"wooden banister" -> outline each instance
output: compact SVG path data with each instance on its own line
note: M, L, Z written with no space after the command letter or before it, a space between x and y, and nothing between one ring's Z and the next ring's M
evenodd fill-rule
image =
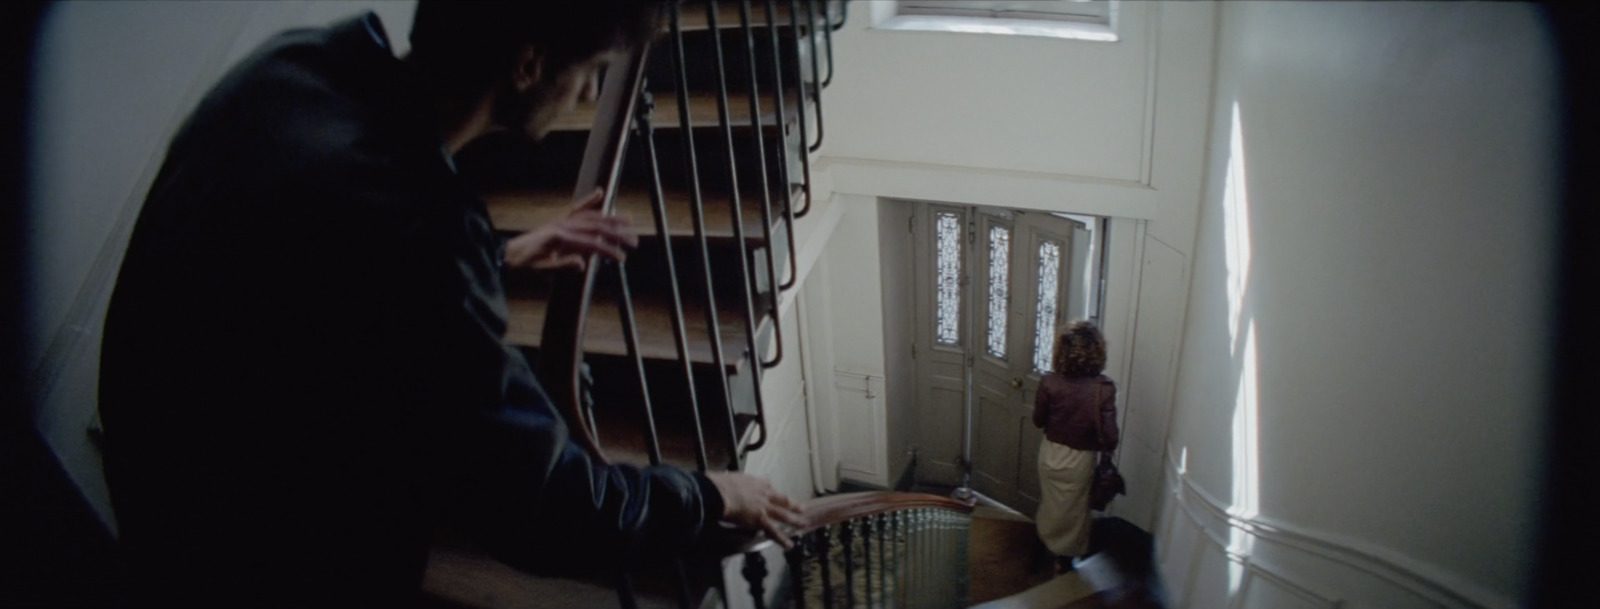
M525 231L566 215L570 199L560 192L570 183L579 196L604 187L603 214L627 213L647 241L623 264L605 264L591 255L584 270L537 278L507 273L508 341L536 352L537 374L576 442L601 463L666 464L702 470L742 469L744 454L765 442L760 373L780 362L778 337L778 295L796 280L794 218L811 208L808 110L821 128L816 29L834 27L832 5L764 0L756 11L746 2L663 2L661 65L651 69L647 47L609 65L597 103L580 105L535 152L545 158L543 173L504 181L523 190L486 196L493 222L500 231ZM947 566L965 566L965 533L973 504L933 495L868 491L807 501L808 526L792 532L800 549L785 556L796 578L821 577L821 598L846 602L904 596L921 582L947 578ZM470 541L446 537L433 547L423 591L443 603L477 607L544 606L559 602L550 593L571 588L572 606L603 606L605 587L614 586L622 607L676 606L687 609L712 596L729 597L719 561L742 554L757 608L764 607L768 563L753 552L774 547L770 539L731 533L698 542L670 565L636 565L598 581L559 581L524 573L489 557ZM652 134L657 128L682 154L659 159ZM647 172L622 171L631 136L637 165L648 161ZM573 182L570 158L588 129L582 163ZM945 600L964 599L965 585L939 587ZM586 351L598 382L589 386L582 373ZM802 78L803 43L811 53L811 78ZM930 606L928 595L896 606ZM725 62L724 53L740 53L746 63ZM635 368L638 383L628 383L623 367ZM787 282L777 269L785 257L790 271ZM482 176L491 177L503 166L490 163ZM797 215L792 202L804 197L808 203ZM857 578L882 586L862 589ZM646 74L652 82L656 96L645 90ZM739 38L724 46L722 32ZM791 176L790 158L801 155Z
M575 438L600 462L607 461L590 431L591 427L583 405L580 366L582 362L585 324L600 259L598 255L590 255L583 273L560 273L556 276L543 327L538 373L550 397L566 419ZM601 213L612 213L633 113L642 85L650 45L642 45L639 49L608 69L602 88L594 127L589 136L574 193L574 200L602 186L607 194Z
M797 536L827 526L838 524L847 521L897 511L913 509L929 509L946 510L970 515L976 506L974 501L962 501L940 495L886 491L867 491L834 495L813 499L804 503L804 512L809 523L807 527L795 532Z
M794 546L783 554L790 572L787 605L795 607L963 607L968 597L968 538L974 503L936 495L892 492L862 492L820 498L806 503L807 526L796 533ZM752 550L747 557L758 555L760 550Z

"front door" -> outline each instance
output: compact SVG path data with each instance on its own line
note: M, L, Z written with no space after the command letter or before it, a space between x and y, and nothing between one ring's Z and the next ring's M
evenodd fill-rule
M1081 316L1081 300L1072 288L1081 284L1082 265L1073 264L1075 241L1087 242L1085 227L1078 222L1045 213L995 211L978 214L976 312L975 328L982 335L974 360L972 485L979 491L1030 515L1037 507L1040 490L1036 464L1041 432L1032 425L1031 413L1040 377L1049 369L1054 337L1074 313Z
M919 478L942 484L957 474L961 459L938 458L959 449L962 438L970 443L970 484L980 492L1028 514L1035 510L1040 492L1036 463L1041 432L1031 424L1032 404L1040 376L1048 368L1054 337L1067 321L1083 318L1085 253L1089 240L1085 224L1043 212L1022 212L983 208L957 208L929 205L926 222L928 239L917 239L935 275L919 283L931 286L917 300L935 314L918 316L922 334L932 340L917 349L920 391L919 444L924 447L918 468ZM960 239L952 239L951 224L963 223ZM961 396L959 419L952 402ZM947 237L939 240L941 221Z

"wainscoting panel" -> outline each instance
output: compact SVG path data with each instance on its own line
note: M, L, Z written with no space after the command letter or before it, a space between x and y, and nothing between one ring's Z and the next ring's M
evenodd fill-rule
M1119 496L1111 502L1107 513L1123 518L1145 530L1154 530L1159 522L1155 510L1162 502L1166 490L1161 481L1163 477L1163 461L1160 450L1151 450L1140 437L1124 435L1115 456L1118 468L1126 480L1127 494Z
M1312 592L1256 567L1251 567L1246 570L1240 609L1339 609L1340 602L1321 597Z
M1268 517L1230 513L1229 504L1193 484L1173 461L1166 461L1166 496L1155 533L1158 567L1170 606L1179 609L1511 609L1518 606L1515 600L1460 580L1431 565L1359 541L1307 530Z
M1230 599L1237 588L1238 574L1242 570L1239 563L1229 556L1225 548L1207 537L1203 537L1195 555L1194 575L1188 594L1182 604L1176 605L1181 609L1220 609L1231 607Z
M1165 525L1156 531L1159 562L1159 575L1170 591L1186 591L1194 577L1190 569L1198 562L1194 559L1201 534L1201 530L1189 511L1182 509L1175 505L1177 501L1168 501L1169 505L1173 505ZM1170 606L1179 607L1176 602Z
M887 488L890 483L884 468L883 442L885 437L882 428L884 380L881 374L864 373L835 368L833 377L837 406L836 416L839 453L840 477Z

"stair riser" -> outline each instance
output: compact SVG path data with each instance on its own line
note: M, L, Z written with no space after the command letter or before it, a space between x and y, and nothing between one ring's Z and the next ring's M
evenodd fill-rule
M571 193L587 137L585 133L562 132L553 133L540 142L531 143L514 136L488 136L457 155L457 167L471 188L484 193L508 190L545 188ZM731 183L731 176L737 176L741 190L760 192L762 164L756 160L754 140L749 129L735 129L734 134L734 161L738 174L728 172L727 138L719 128L695 129L694 142L697 173L702 193L725 192ZM788 177L791 190L803 183L804 175L800 162L798 128L792 125L780 140L778 129L764 129L766 183L773 199L780 200L784 191L782 145L788 145ZM656 131L655 144L662 187L668 191L688 191L689 170L683 136L676 130ZM629 160L622 173L622 183L633 188L648 189L653 182L641 138L630 144Z
M642 436L644 415L636 364L625 356L587 355L585 359L594 383L592 390L594 417L601 445L613 460L638 464L647 464L647 449ZM691 409L682 364L669 360L646 361L645 367L656 428L665 461L693 467L696 462L693 446L694 413ZM729 418L716 368L711 365L697 364L692 366L703 442L713 469L725 468L729 460ZM754 415L753 388L747 374L729 376L729 390L733 397L734 412ZM749 416L740 416L738 425L742 433ZM537 350L528 349L529 357L537 357ZM749 369L749 363L739 365L740 370Z
M629 258L627 270L630 280L630 288L636 293L647 292L665 292L668 288L669 273L658 242L644 245ZM711 249L711 273L716 296L720 302L739 303L740 289L745 285L740 279L737 252L729 241ZM700 265L698 246L691 240L686 239L675 242L673 249L680 287L685 299L701 300L703 292L703 269ZM747 266L751 272L750 282L756 295L756 314L758 319L762 317L762 307L772 293L765 260L767 250L763 247L752 247L747 252ZM777 272L781 278L786 272L787 243L780 228L774 234L774 246L778 256Z
M690 90L715 91L717 86L715 44L710 31L691 31L684 34L684 49ZM736 19L729 23L723 23L724 28L720 34L727 88L731 92L749 91L749 53L743 31L737 27ZM809 76L809 41L798 53L786 18L780 18L778 36L781 75L784 88L792 91L798 75ZM663 41L652 49L651 58L646 73L647 89L654 91L668 91L674 88L677 80L673 59L674 47ZM762 91L773 90L771 36L766 28L753 26L751 32L755 44L757 83ZM763 10L759 3L752 3L752 19L759 21ZM700 10L686 6L686 11Z

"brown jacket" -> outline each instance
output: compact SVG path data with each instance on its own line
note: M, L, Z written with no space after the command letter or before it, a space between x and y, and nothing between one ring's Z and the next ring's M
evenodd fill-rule
M1035 426L1044 429L1045 437L1054 443L1066 445L1079 450L1108 451L1115 449L1119 441L1119 434L1116 423L1115 398L1116 391L1114 383L1107 376L1069 378L1052 372L1041 379L1037 393L1032 418Z

